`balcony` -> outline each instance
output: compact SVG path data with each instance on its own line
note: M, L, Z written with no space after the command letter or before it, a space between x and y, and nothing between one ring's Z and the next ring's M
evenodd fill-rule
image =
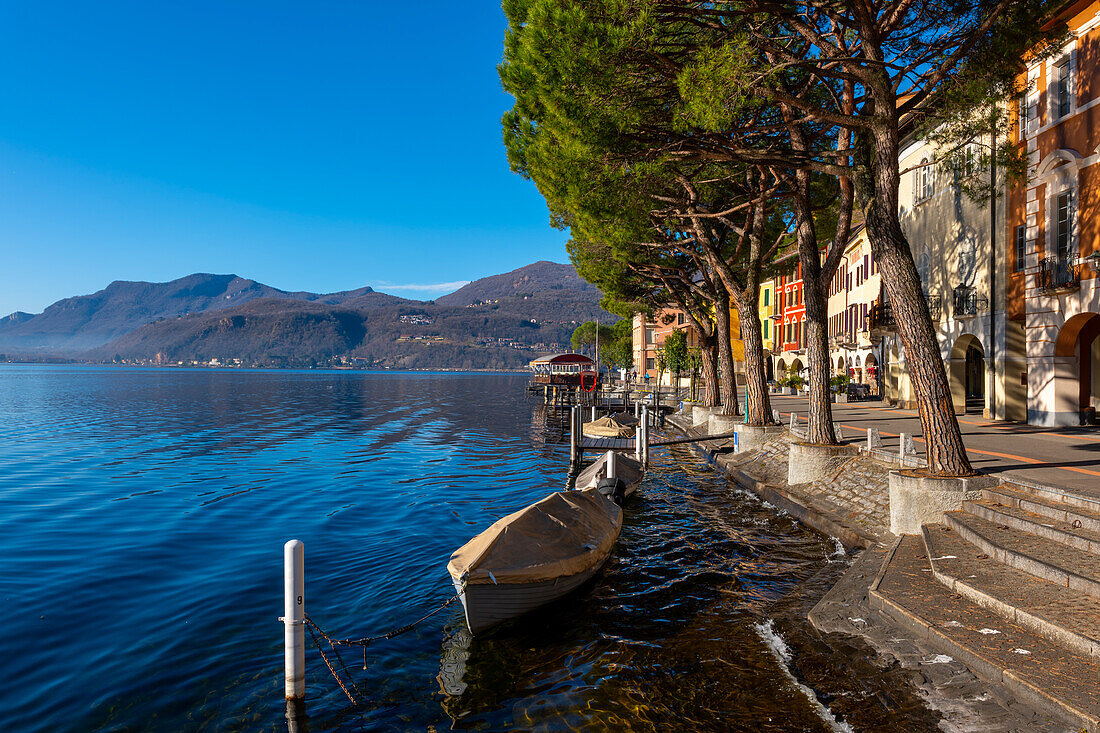
M1059 292L1069 292L1077 290L1080 284L1081 265L1074 264L1073 260L1067 257L1055 257L1040 259L1038 270L1036 274L1038 289L1042 292L1050 293Z
M933 321L939 321L942 314L942 302L939 294L926 296L926 299L930 316Z
M881 301L872 306L869 312L869 326L872 336L880 336L885 333L896 331L896 323L892 309L886 301Z
M953 292L953 318L958 319L965 319L973 317L988 310L988 299L978 294L975 288L963 285L959 285Z

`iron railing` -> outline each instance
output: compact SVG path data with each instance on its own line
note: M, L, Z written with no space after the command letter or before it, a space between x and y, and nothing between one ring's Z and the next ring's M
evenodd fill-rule
M954 299L953 308L953 315L955 318L976 316L979 313L987 311L988 305L988 299L980 294L972 287L959 285L953 292Z
M1075 264L1071 258L1052 256L1040 260L1038 269L1036 273L1039 291L1047 291L1072 290L1078 288L1080 283L1080 265Z
M896 330L896 323L892 309L887 302L881 302L873 305L869 312L869 323L871 331L891 331Z
M937 321L940 319L942 310L941 297L939 294L926 296L927 304L932 321Z

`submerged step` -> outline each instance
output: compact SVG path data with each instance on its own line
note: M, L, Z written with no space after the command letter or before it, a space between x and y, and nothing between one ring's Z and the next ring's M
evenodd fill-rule
M1100 598L1100 556L1042 537L1017 530L1006 525L993 522L963 511L944 512L945 522L965 540L993 559L1054 583L1078 590Z
M1100 532L1086 528L1075 522L1069 522L1035 513L1020 507L1006 505L994 499L980 499L982 500L964 502L963 510L994 523L1004 525L1088 552L1100 555Z
M982 490L982 497L1004 505L1018 508L1053 519L1073 524L1078 523L1081 528L1100 533L1100 504L1097 504L1094 511L1084 507L1058 500L1049 495L1041 495L1014 489L1006 484L995 488Z
M1088 656L1100 661L1100 599L1070 588L1052 583L989 558L980 558L981 553L947 526L936 524L923 527L924 544L933 572L933 577L949 589L990 611L1076 653Z
M1100 733L1100 686L1093 683L1100 678L1100 664L1092 657L1075 653L947 589L933 578L922 537L905 534L894 546L870 591L870 602L915 635L965 664L979 677L1002 685L1035 708L1048 710L1084 729Z

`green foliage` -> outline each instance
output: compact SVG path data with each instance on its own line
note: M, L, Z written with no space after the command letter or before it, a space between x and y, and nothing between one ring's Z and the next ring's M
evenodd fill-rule
M606 349L601 348L601 360L610 366L630 370L633 366L632 320L622 319L614 324L611 328L611 336Z
M687 364L688 352L686 334L683 330L674 330L666 336L664 343L664 355L667 368L672 372L677 373L687 369Z
M592 321L586 321L576 328L571 335L571 345L578 351L593 352L598 341L601 349L612 340L613 331L610 326Z
M683 104L676 117L679 129L686 131L696 128L711 131L729 130L746 110L763 106L770 100L753 93L758 83L763 82L766 88L776 72L770 69L761 77L757 51L745 36L740 35L717 47L702 47L677 76L677 85Z
M796 389L800 389L805 385L805 380L790 366L788 366L786 372L777 382L780 386L791 387Z

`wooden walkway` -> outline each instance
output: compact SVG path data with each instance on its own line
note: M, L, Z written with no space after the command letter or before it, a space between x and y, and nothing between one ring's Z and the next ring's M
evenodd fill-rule
M580 447L585 450L608 451L608 450L625 451L634 451L635 447L635 438L595 438L582 435Z

